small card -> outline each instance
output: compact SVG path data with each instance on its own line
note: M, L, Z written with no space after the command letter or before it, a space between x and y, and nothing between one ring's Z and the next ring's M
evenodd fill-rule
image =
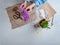
M12 26L12 29L22 26L26 25L26 24L31 22L35 20L37 18L34 12L34 9L30 14L30 19L28 21L24 21L20 18L16 18L20 16L18 15L21 15L22 14L15 10L18 10L18 7L22 4L17 4L13 6L7 8L7 12Z

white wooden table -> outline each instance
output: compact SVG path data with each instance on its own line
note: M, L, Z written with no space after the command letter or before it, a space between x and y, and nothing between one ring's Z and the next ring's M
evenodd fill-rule
M19 1L19 0L0 0L0 45L60 45L60 20L59 22L60 18L60 0L48 0L48 1L51 5L56 11L57 13L55 15L54 24L55 25L50 28L52 29L46 29L41 31L39 35L37 35L36 30L32 25L31 23L28 24L22 27L17 28L13 30L12 28L11 30L11 25L9 19L6 9L6 8L18 3ZM22 0L20 0L20 2L22 2Z

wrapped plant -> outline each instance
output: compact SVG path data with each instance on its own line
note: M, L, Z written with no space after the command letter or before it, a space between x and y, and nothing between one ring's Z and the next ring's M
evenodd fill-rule
M47 20L46 19L42 19L39 23L39 26L43 27L41 28L50 28L48 27L49 25L49 24Z

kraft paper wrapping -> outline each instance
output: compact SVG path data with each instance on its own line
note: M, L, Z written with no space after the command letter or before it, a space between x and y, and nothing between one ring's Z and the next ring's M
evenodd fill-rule
M42 9L46 11L48 16L47 15L47 19L48 19L55 15L56 12L48 2L45 3L45 4L40 7L40 11Z
M12 29L22 26L23 26L35 20L36 18L36 14L35 16L34 9L30 14L30 19L28 21L24 21L20 19L17 19L17 20L13 18L13 15L15 15L14 11L12 10L16 7L18 7L22 4L17 4L13 6L7 8L7 12L11 23Z

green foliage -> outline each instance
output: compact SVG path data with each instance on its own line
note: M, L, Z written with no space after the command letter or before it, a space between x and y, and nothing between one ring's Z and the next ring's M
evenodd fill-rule
M47 28L48 26L48 20L47 22L46 20L42 22L42 28Z
M43 19L39 22L41 27L44 28L49 28L50 29L49 25L48 21L49 22L48 20L44 19Z

